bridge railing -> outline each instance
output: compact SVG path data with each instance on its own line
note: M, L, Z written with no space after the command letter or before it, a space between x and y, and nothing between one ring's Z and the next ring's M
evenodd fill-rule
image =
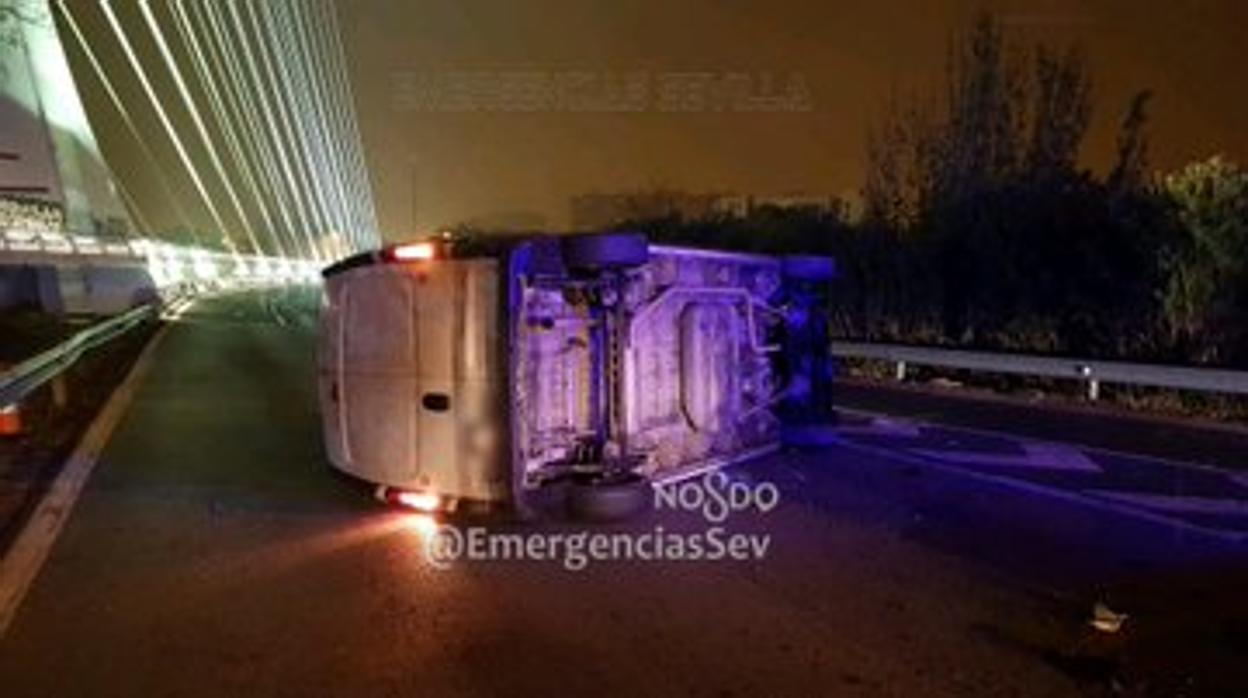
M839 357L874 360L893 364L895 378L904 380L911 365L958 369L982 372L1074 380L1085 384L1088 399L1098 400L1101 384L1115 384L1241 395L1248 395L1248 371L1155 364L976 351L891 344L864 343L838 340L832 343L833 354Z
M0 251L15 253L32 253L54 255L66 255L128 257L138 259L143 256L134 242L123 240L102 240L93 236L67 234L59 232L6 228L0 236Z
M155 305L144 305L85 328L61 343L34 356L0 373L0 408L7 408L18 403L29 394L70 367L87 351L122 335L154 316L160 309Z
M212 282L277 283L318 278L322 263L317 261L239 254L143 239L102 240L93 236L51 231L7 229L0 234L0 252L22 255L46 255L53 259L58 258L89 260L104 257L146 265L156 284L161 287L182 282Z

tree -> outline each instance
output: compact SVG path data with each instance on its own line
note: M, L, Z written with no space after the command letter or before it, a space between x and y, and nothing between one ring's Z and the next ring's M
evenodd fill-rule
M1182 236L1179 247L1169 258L1170 278L1165 294L1166 319L1176 342L1189 347L1195 360L1214 362L1248 362L1248 330L1244 327L1248 312L1248 171L1216 155L1205 162L1193 163L1165 177L1162 185L1173 206Z
M1015 172L1020 160L1028 88L1019 50L1006 42L1003 31L991 15L981 14L965 37L953 43L946 68L947 112L943 123L936 123L931 150L917 154L932 170L926 180L935 189L930 193L936 206L974 194L1009 177Z
M968 33L952 42L946 64L944 98L934 102L915 101L909 104L894 100L880 125L868 132L868 169L863 195L869 221L912 224L943 215L947 209L1026 179L1063 177L1076 174L1077 156L1091 116L1091 83L1082 52L1072 46L1060 50L1046 45L1025 46L1007 36L990 14L978 16Z
M1067 48L1064 53L1059 53L1048 47L1038 46L1035 52L1033 93L1031 97L1030 136L1024 162L1025 171L1043 177L1076 172L1079 149L1089 124L1091 113L1091 85L1083 55L1074 47Z
M1118 193L1137 190L1145 184L1147 164L1147 140L1145 129L1147 122L1147 107L1152 97L1152 91L1142 90L1134 95L1120 129L1117 140L1117 158L1108 178L1110 189Z
M1092 85L1085 55L1076 46L1052 47L1003 30L990 15L981 15L950 47L943 89L936 100L894 101L869 136L867 178L863 193L868 227L896 232L916 261L906 269L928 287L910 296L938 308L944 339L984 347L1115 356L1156 353L1160 310L1158 288L1166 283L1158 259L1170 225L1163 204L1146 183L1146 109L1150 93L1141 91L1132 102L1119 136L1119 162L1107 183L1079 165L1079 155L1092 115Z

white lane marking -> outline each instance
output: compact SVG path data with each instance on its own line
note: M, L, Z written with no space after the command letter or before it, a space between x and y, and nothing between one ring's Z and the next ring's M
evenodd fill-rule
M1222 515L1248 515L1248 500L1240 499L1214 498L1185 495L1169 495L1093 490L1090 493L1120 502L1165 511L1181 513L1196 513Z
M261 304L267 312L279 326L285 327L290 324L282 312L279 301L275 297L275 293L269 293L264 295Z
M1228 478L1237 485L1245 489L1248 489L1248 473L1241 472L1228 475Z
M268 307L270 314L278 326L285 327L289 324L281 311L277 302L272 300L268 301Z
M93 421L0 563L0 639L4 636L27 592L49 554L72 509L95 466L99 456L128 407L139 384L149 369L156 350L169 326L165 325L153 336L122 382Z
M963 451L951 451L936 449L905 449L911 452L927 458L955 463L961 465L1000 466L1019 468L1092 472L1102 472L1101 468L1078 449L1061 444L1043 443L1021 443L1024 453L1020 455Z
M190 308L194 303L196 299L194 298L183 297L178 300L165 311L162 315L162 319L168 322L174 322L180 319Z
M866 425L845 425L837 427L837 433L853 436L870 435L890 436L908 438L918 438L922 436L920 426L913 422L883 417L872 417Z
M1248 532L1222 529L1198 524L1158 511L1128 505L1095 495L1085 490L1068 490L1015 477L978 471L950 463L944 463L920 456L916 453L842 440L838 445L843 448L881 459L924 466L987 484L1027 494L1044 497L1093 509L1165 526L1177 532L1188 533L1240 544L1248 542Z
M1206 473L1227 475L1228 467L1211 464L1177 460L1173 458L1143 454L1087 444L1076 444L1083 452L1133 460L1138 462L1161 464L1178 468L1183 468ZM939 422L926 422L932 426L938 426L943 430L1007 439L1018 440L1020 435L999 430L962 426ZM864 416L886 416L881 413L856 408L838 407L837 412ZM1248 488L1248 480L1242 482Z

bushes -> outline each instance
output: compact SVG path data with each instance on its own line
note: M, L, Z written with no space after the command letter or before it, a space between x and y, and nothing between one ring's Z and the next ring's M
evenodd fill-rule
M1248 367L1248 175L1232 165L1216 160L1189 167L1158 185L1122 191L1085 174L1040 184L1023 177L950 204L905 229L872 221L849 222L833 211L760 209L743 218L667 219L632 222L620 227L643 230L658 242L781 254L799 252L836 256L839 270L830 313L833 331L839 336L859 339L1153 361L1208 362Z
M1161 186L1172 205L1180 236L1165 258L1169 276L1164 289L1164 307L1171 340L1197 360L1248 365L1248 172L1218 157L1202 162L1194 163L1164 179Z

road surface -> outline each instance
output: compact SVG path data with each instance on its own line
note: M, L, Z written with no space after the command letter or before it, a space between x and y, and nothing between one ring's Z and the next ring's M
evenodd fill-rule
M1145 460L1049 449L1010 439L861 415L848 415L840 444L819 453L783 453L730 471L737 482L774 482L782 496L775 510L735 514L723 523L729 530L771 536L764 558L745 561L595 561L576 572L553 560L461 561L439 570L424 555L425 530L414 515L379 508L361 487L331 474L322 454L313 385L313 331L306 315L261 293L203 299L170 328L57 541L0 644L0 693L6 696L154 696L869 695L1075 695L1111 690L1115 682L1218 690L1241 679L1207 656L1172 651L1173 637L1190 637L1190 628L1169 618L1160 636L1132 646L1136 633L1103 638L1086 627L1090 589L1135 575L1223 562L1238 546L1236 511L1210 519L1084 490L1170 491L1175 473L1150 470ZM641 535L656 529L695 534L711 525L694 512L663 511L603 532ZM483 522L492 533L575 533L570 524Z

